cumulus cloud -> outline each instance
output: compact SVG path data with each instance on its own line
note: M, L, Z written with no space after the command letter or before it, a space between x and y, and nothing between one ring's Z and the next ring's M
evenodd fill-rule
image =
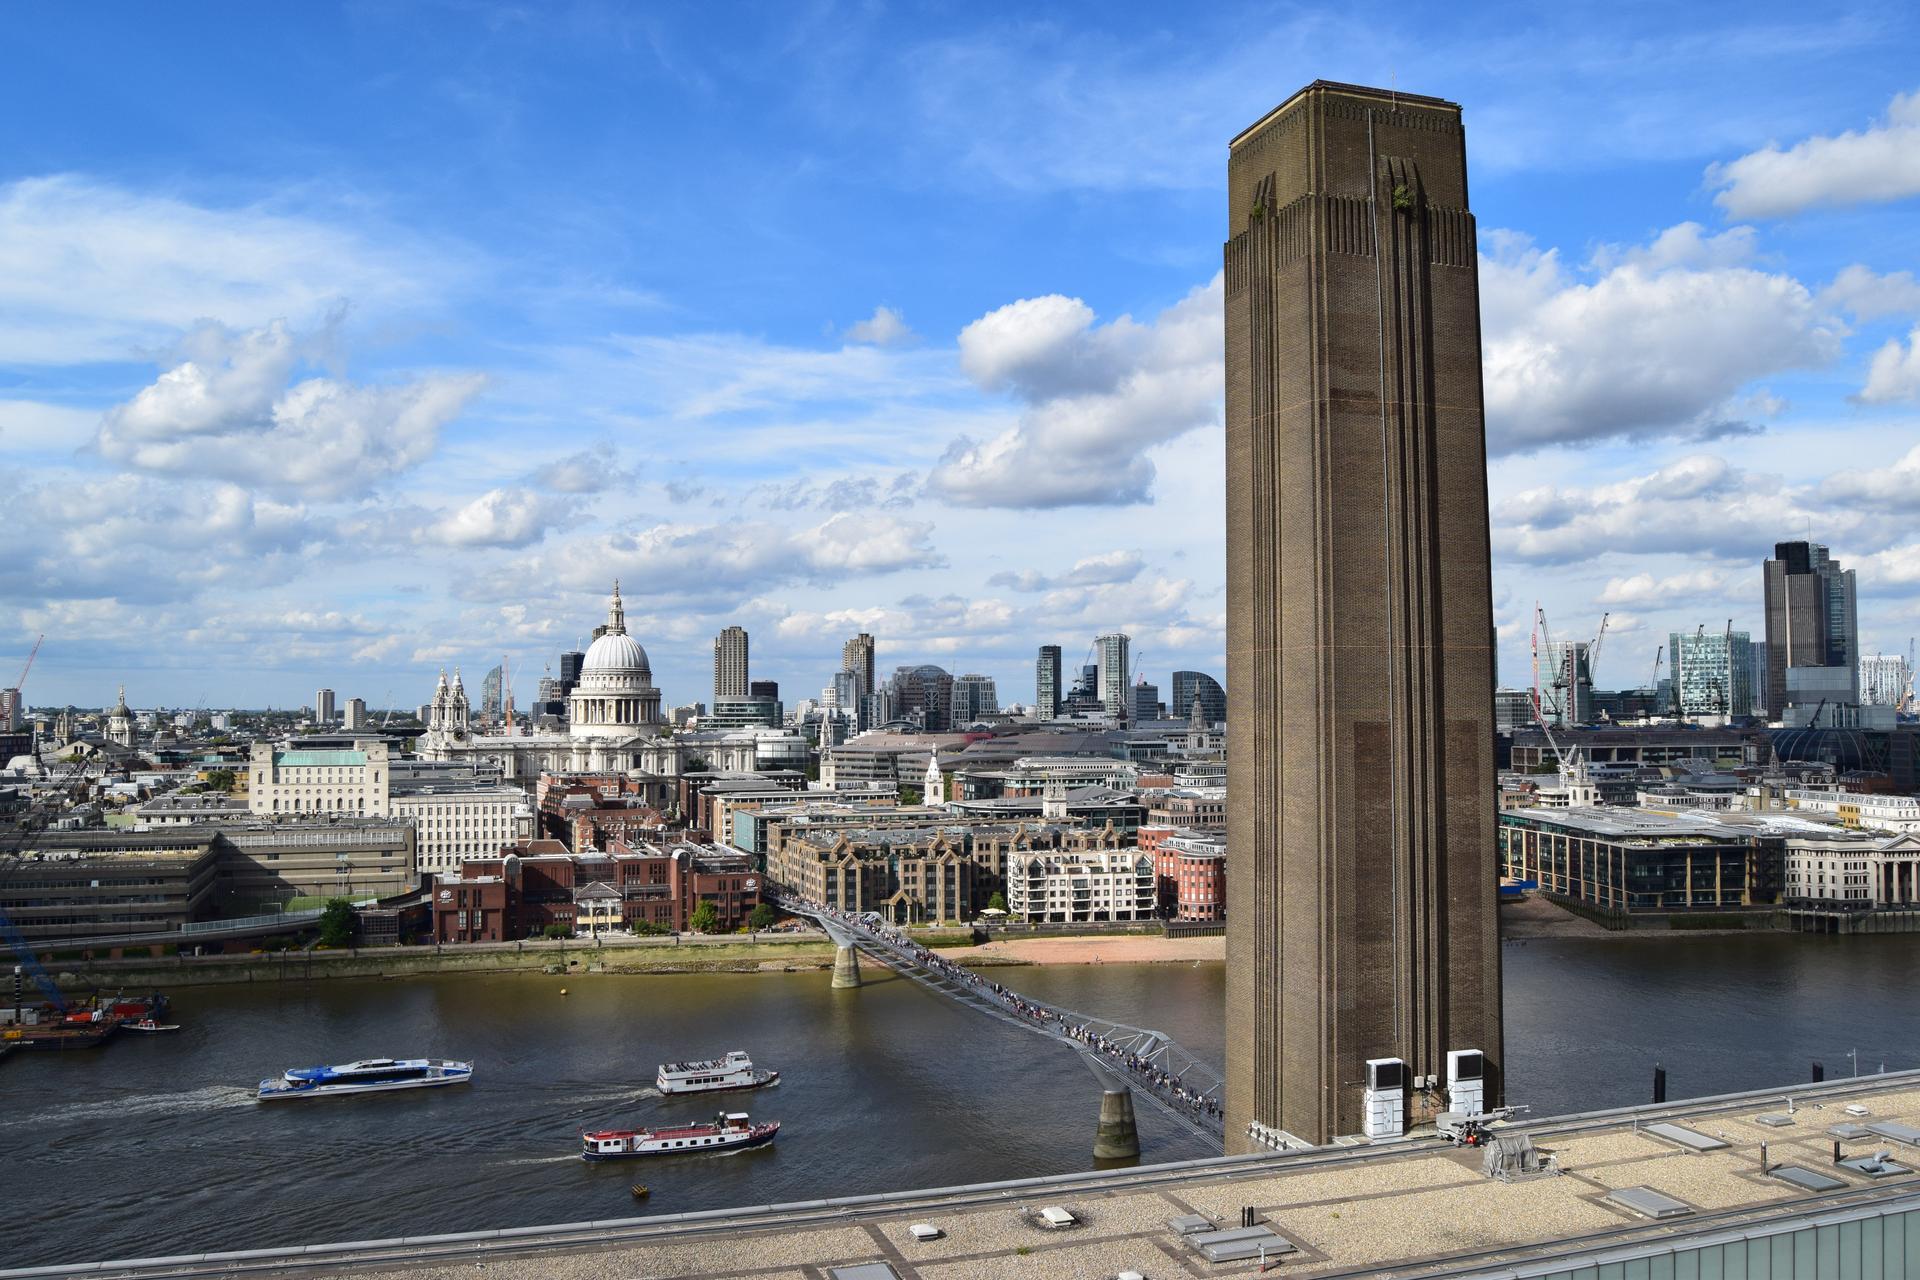
M1493 543L1496 557L1539 564L1573 564L1606 553L1683 555L1696 562L1707 556L1749 561L1787 530L1815 520L1836 537L1861 526L1858 514L1815 508L1804 495L1787 488L1778 477L1736 469L1718 456L1694 455L1634 478L1590 488L1548 486L1520 492L1494 504Z
M1920 325L1916 327L1904 344L1899 338L1888 340L1872 357L1866 383L1856 398L1859 402L1872 404L1920 399Z
M1776 143L1707 170L1707 185L1717 191L1715 202L1733 218L1773 218L1790 216L1810 208L1894 201L1920 194L1920 92L1895 95L1884 118L1861 130L1810 137L1783 149Z
M131 400L104 415L93 445L105 457L144 471L225 478L272 490L329 498L360 492L425 460L437 445L440 429L455 417L484 383L479 375L433 375L398 385L356 385L333 377L313 377L287 385L304 356L302 345L284 322L276 321L262 328L238 333L205 324L188 337L181 359Z
M828 584L856 577L943 566L947 561L931 545L932 525L882 513L839 513L810 528L788 529L752 521L717 525L659 524L632 532L608 532L568 539L550 547L534 565L516 565L510 579L481 585L484 592L495 595L529 575L581 591L603 592L611 578L619 577L631 603L656 595L677 599L696 598L737 602L775 585L798 583Z
M1822 496L1844 504L1856 504L1897 511L1920 511L1920 445L1916 445L1890 466L1842 470L1827 477L1821 486Z
M1865 321L1888 315L1920 312L1920 283L1909 270L1880 275L1862 264L1853 264L1843 269L1820 294L1821 305L1848 313L1857 320Z
M631 474L619 466L616 451L610 443L601 442L588 448L558 459L542 467L535 473L534 482L545 488L561 493L584 494L598 493L631 480Z
M18 488L9 494L9 520L0 523L0 598L39 604L51 599L109 598L129 602L184 600L205 588L270 581L285 573L287 557L325 541L329 533L302 505L273 502L231 484L182 484L123 474L105 477L60 475Z
M1124 315L1102 326L1084 301L1053 295L1013 302L971 323L960 334L961 367L984 390L1009 393L1022 404L1016 423L983 442L964 436L954 440L929 478L929 491L959 506L1045 508L1078 505L1117 505L1147 500L1155 473L1146 450L1220 419L1224 380L1220 356L1222 281L1218 274L1146 325Z
M884 347L902 344L912 339L915 335L900 313L892 308L878 305L871 317L854 324L847 329L844 336L850 342Z
M1646 572L1609 579L1596 599L1599 604L1606 605L1662 606L1688 600L1721 595L1729 585L1728 575L1716 569L1701 569L1694 571L1660 577ZM1610 621L1610 627L1618 626L1617 621Z
M1050 577L1033 570L997 572L986 580L989 586L1004 586L1020 592L1038 592L1063 587L1090 586L1132 582L1144 568L1144 560L1138 551L1117 550L1081 559L1064 573Z
M493 489L444 514L423 532L426 540L453 547L492 547L521 548L539 541L566 517L563 505L524 489Z
M1666 231L1642 250L1609 250L1583 278L1563 266L1554 250L1541 250L1523 235L1494 233L1481 260L1486 401L1490 450L1506 452L1609 438L1672 435L1699 440L1752 431L1738 413L1767 403L1740 397L1750 383L1776 373L1826 364L1840 352L1840 331L1803 284L1789 276L1740 265L1750 241L1732 232L1710 238L1691 225Z

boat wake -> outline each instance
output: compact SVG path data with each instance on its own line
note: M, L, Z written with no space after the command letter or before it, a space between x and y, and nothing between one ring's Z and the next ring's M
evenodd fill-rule
M254 1094L250 1089L229 1085L214 1085L176 1093L140 1094L63 1103L40 1113L18 1118L22 1121L38 1122L52 1118L80 1120L96 1116L151 1115L181 1114L242 1108L253 1104ZM9 1122L0 1121L1 1128Z

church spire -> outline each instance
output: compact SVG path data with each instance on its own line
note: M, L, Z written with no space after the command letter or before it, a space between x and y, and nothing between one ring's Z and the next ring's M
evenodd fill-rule
M623 604L620 591L619 580L615 578L607 626L607 634L625 634L626 630Z

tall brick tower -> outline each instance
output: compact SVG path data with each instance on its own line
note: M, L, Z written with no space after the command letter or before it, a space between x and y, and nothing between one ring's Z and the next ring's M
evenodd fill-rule
M1400 1057L1410 1077L1445 1076L1449 1049L1487 1054L1489 1106L1498 1099L1502 1044L1494 837L1493 644L1476 252L1460 107L1435 98L1315 81L1235 138L1229 147L1230 238L1225 246L1228 558L1228 685L1232 696L1229 801L1227 1036L1227 1150L1250 1150L1249 1121L1316 1142L1361 1131L1366 1061Z

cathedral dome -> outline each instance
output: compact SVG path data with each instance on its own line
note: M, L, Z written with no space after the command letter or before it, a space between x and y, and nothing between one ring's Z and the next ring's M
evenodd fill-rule
M650 678L650 664L643 647L629 635L610 632L593 641L585 653L582 663L582 674L595 673L628 675L636 673Z

